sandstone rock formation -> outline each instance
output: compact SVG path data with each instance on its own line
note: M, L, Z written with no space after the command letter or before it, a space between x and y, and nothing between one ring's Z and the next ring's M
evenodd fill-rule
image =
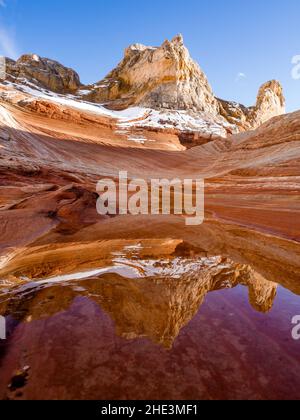
M43 88L59 94L71 93L79 101L101 104L111 110L124 110L135 105L162 115L154 116L155 128L171 130L176 130L175 134L188 139L188 143L192 145L202 144L211 140L210 135L222 137L226 137L237 132L256 128L271 118L285 113L285 101L280 83L274 80L266 83L260 88L255 106L249 108L239 104L216 98L206 76L197 63L193 60L184 44L182 35L178 35L170 41L166 41L159 47L149 47L136 43L125 50L125 56L118 66L107 75L104 80L89 86L83 86L77 73L73 70L65 67L57 62L34 54L24 55L17 61L7 59L7 68L8 80L18 86L26 85L32 88ZM153 127L153 121L140 121L139 127Z
M124 58L118 66L101 81L86 88L90 92L83 97L88 101L103 103L110 109L124 109L131 106L137 105L153 109L180 110L205 113L216 118L222 117L231 124L235 125L242 131L255 128L271 118L285 113L285 101L282 88L279 82L274 80L266 83L259 89L256 106L248 108L239 104L218 99L214 95L206 76L195 61L191 58L189 52L184 44L182 35L178 35L171 41L165 41L161 47L149 47L139 44L135 44L126 49Z
M86 372L90 386L86 395L90 399L92 390L97 389L96 401L103 395L113 400L117 394L104 394L106 389L120 382L125 366L139 366L136 375L128 371L129 385L135 376L139 378L156 370L157 376L151 381L156 384L163 377L162 390L168 377L176 390L183 381L185 393L173 397L191 398L190 353L197 362L197 370L203 378L203 365L211 369L211 356L220 361L226 379L230 370L229 387L234 383L238 390L244 388L245 378L236 383L236 360L248 368L247 373L257 385L256 375L252 376L254 355L260 362L263 354L274 354L266 369L266 378L272 370L273 359L278 361L278 347L285 355L286 329L278 336L277 326L282 324L253 316L247 300L240 290L205 294L210 291L235 286L247 286L252 307L263 312L271 310L275 297L278 283L300 295L300 225L299 221L300 113L276 117L255 131L213 141L189 150L169 150L171 139L164 131L155 138L150 130L134 133L145 138L144 149L134 146L119 134L120 127L106 114L101 116L66 105L65 97L55 96L55 107L49 98L44 98L44 104L13 86L0 86L0 145L0 314L7 315L13 323L7 350L2 359L0 381L0 394L11 399L15 398L8 388L14 369L30 366L30 382L37 392L22 389L23 395L39 398L41 389L49 391L48 383L59 384L57 392L50 389L50 398L62 396L62 383L72 399L83 395L69 390L73 383L82 383L82 372ZM180 216L133 216L99 217L96 211L95 185L100 179L108 176L117 179L119 168L128 170L130 178L193 178L203 176L206 180L206 221L202 226L187 228ZM144 260L156 274L153 278L123 278L114 272L89 279L91 271L112 267L112 259L124 264L123 248L140 250L126 263L139 272L147 268ZM150 357L157 351L158 357L150 360L144 375L139 370L146 360L145 347ZM52 282L51 277L71 274L75 280ZM159 252L154 253L145 239L160 241ZM256 343L264 328L266 349ZM168 355L170 363L159 365L162 355ZM188 259L196 270L191 273L186 270ZM177 353L179 369L174 374L174 358ZM218 369L212 375L212 384L218 383ZM245 345L254 342L245 360ZM188 373L186 383L178 374L184 370ZM173 350L164 351L161 346L170 348L180 331ZM294 352L293 371L300 364ZM206 305L202 306L198 318L194 317L205 297ZM77 274L83 272L87 278L78 281ZM163 397L160 389L157 395L148 395L153 399ZM133 397L146 398L134 389ZM222 256L213 267L213 256ZM224 360L224 353L231 357L230 364ZM133 359L132 354L137 345L139 350ZM199 267L201 259L209 263ZM170 268L177 277L169 277ZM110 246L109 241L117 242L117 246ZM32 106L20 106L20 101ZM208 355L207 363L203 358L204 353ZM199 338L199 347L193 346ZM155 149L160 140L160 149ZM103 377L109 378L111 385Z
M240 127L241 130L247 130L259 127L261 125L273 117L281 115L285 113L285 99L283 93L283 89L280 83L276 80L272 80L262 85L258 93L256 105L248 108L240 104L219 99L220 109L220 113L227 121Z
M133 45L126 49L123 61L102 81L91 87L91 93L87 96L92 101L108 103L110 107L123 109L133 105L138 105L155 109L162 108L167 109L204 111L214 115L218 114L218 104L214 96L205 74L191 58L189 53L183 42L183 38L180 34L171 41L165 41L161 47L155 48L137 44Z
M74 70L65 67L56 61L41 57L35 54L22 55L17 61L7 59L7 72L11 81L23 81L31 83L54 92L63 93L76 91L81 85L78 74Z
M273 80L262 85L258 93L257 102L256 106L253 111L253 119L254 125L256 128L273 117L281 115L285 113L285 100L282 86L277 80Z
M238 399L277 396L272 383L285 383L286 387L280 396L291 397L291 382L298 391L299 360L295 346L290 351L284 314L297 305L295 296L285 313L284 299L280 299L270 317L254 316L245 295L248 290L251 307L263 313L272 308L277 292L282 293L281 286L300 296L300 112L276 117L254 130L229 136L231 128L249 129L282 111L284 102L280 85L272 81L261 88L256 106L248 108L215 100L207 87L208 101L198 100L207 110L150 109L140 107L120 112L109 110L100 105L81 101L85 94L82 89L73 91L73 84L59 72L46 71L47 77L34 67L22 64L20 74L16 71L18 63L9 62L9 79L0 84L0 315L8 315L8 339L1 348L0 399L70 398L145 399L210 399L215 396L219 399L228 388ZM127 171L130 179L205 179L205 224L188 228L180 215L128 215L100 216L96 210L96 184L103 178L118 179L120 169ZM13 393L10 385L17 372L27 372L30 367L29 385ZM158 88L168 100L168 106L173 107L174 83L162 83ZM156 108L152 90L147 88L144 97ZM179 94L195 85L183 80ZM291 375L282 376L286 370L285 359L290 362ZM145 379L152 391L147 395L141 384ZM160 346L171 348L179 333L173 350L165 351ZM280 365L280 376L272 367ZM237 286L236 291L219 291ZM248 377L253 385L247 391ZM117 105L120 97L110 103ZM179 47L181 40L172 41ZM189 151L184 145L191 142Z

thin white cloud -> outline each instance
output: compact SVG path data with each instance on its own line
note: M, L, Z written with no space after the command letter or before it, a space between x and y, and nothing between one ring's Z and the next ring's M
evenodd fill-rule
M16 59L18 56L17 48L15 38L14 32L3 26L1 27L0 28L0 54L8 56L10 58Z
M245 73L241 72L239 72L236 77L236 82L240 82L239 81L247 79L247 75Z
M4 55L9 57L10 58L16 59L18 56L17 48L15 38L14 30L13 30L3 23L1 18L0 25L0 55ZM0 0L0 7L5 8L7 7L7 0Z

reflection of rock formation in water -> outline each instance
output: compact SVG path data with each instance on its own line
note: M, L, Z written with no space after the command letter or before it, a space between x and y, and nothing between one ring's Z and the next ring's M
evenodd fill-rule
M145 273L152 273L152 276L141 276L133 279L123 277L117 274L106 274L96 278L55 284L51 283L41 284L32 283L20 287L4 298L0 304L0 313L22 320L30 321L51 316L68 309L76 297L86 297L96 302L115 322L117 335L127 339L133 339L145 337L167 348L171 347L182 328L188 324L196 314L203 303L206 296L209 292L242 285L248 287L251 305L258 311L265 312L271 309L276 295L277 285L267 281L252 270L249 266L236 264L227 259L220 257L200 257L201 250L190 249L182 244L176 247L178 241L174 241L173 246L168 249L171 253L175 246L177 251L167 258L151 260L137 258L134 249L129 246L131 259L127 259L127 263ZM140 252L151 254L151 248ZM184 257L177 257L179 252L184 253ZM158 252L156 248L152 253Z
M206 296L209 292L226 288L231 288L241 284L248 286L252 306L259 311L265 312L269 310L274 302L277 285L273 284L268 285L267 281L262 278L258 281L252 282L248 267L235 264L225 261L219 260L216 265L209 267L204 267L201 271L183 275L180 279L164 278L158 278L146 279L137 283L131 280L129 284L110 282L103 287L104 293L108 291L108 296L113 297L117 296L117 300L107 299L102 294L101 306L115 321L118 335L130 339L141 337L147 337L166 347L171 347L182 328L188 324L196 314L203 303Z
M272 282L267 281L260 275L258 273L252 272L250 278L250 282L248 283L249 291L249 298L250 302L254 309L261 312L267 312L272 309L277 292L277 284Z

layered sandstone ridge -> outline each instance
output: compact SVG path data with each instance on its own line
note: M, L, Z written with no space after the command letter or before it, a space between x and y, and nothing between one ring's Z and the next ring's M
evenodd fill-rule
M73 99L87 103L104 105L108 109L116 111L122 111L132 107L136 107L161 113L157 119L159 125L168 129L177 129L181 132L190 131L207 135L207 130L203 130L202 126L211 126L213 121L218 127L218 135L224 137L242 131L255 129L268 120L274 117L285 113L285 101L282 87L278 81L273 80L266 83L260 88L255 106L248 107L235 103L216 98L206 76L197 63L192 59L188 50L184 44L182 35L178 35L171 41L166 41L159 47L150 47L139 44L134 44L126 49L124 58L117 67L98 83L87 86L82 85L78 74L73 70L64 66L57 62L34 54L24 55L17 61L7 60L8 81L17 85L24 85L30 88L37 88L63 95L72 95ZM209 132L215 135L217 131L212 128ZM149 126L154 126L152 121Z

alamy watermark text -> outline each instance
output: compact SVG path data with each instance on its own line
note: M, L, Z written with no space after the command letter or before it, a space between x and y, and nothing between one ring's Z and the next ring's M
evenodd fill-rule
M295 340L300 340L300 315L297 315L293 317L292 321L292 325L294 325L293 329L292 330L292 338Z
M185 216L185 222L187 226L195 226L204 223L204 179L199 179L195 180L189 179L182 180L178 179L169 180L165 179L154 179L148 180L140 179L128 179L128 173L122 170L117 181L112 179L103 179L98 182L97 187L97 192L99 196L97 203L97 210L100 215L125 215L129 214L134 215L181 215Z

